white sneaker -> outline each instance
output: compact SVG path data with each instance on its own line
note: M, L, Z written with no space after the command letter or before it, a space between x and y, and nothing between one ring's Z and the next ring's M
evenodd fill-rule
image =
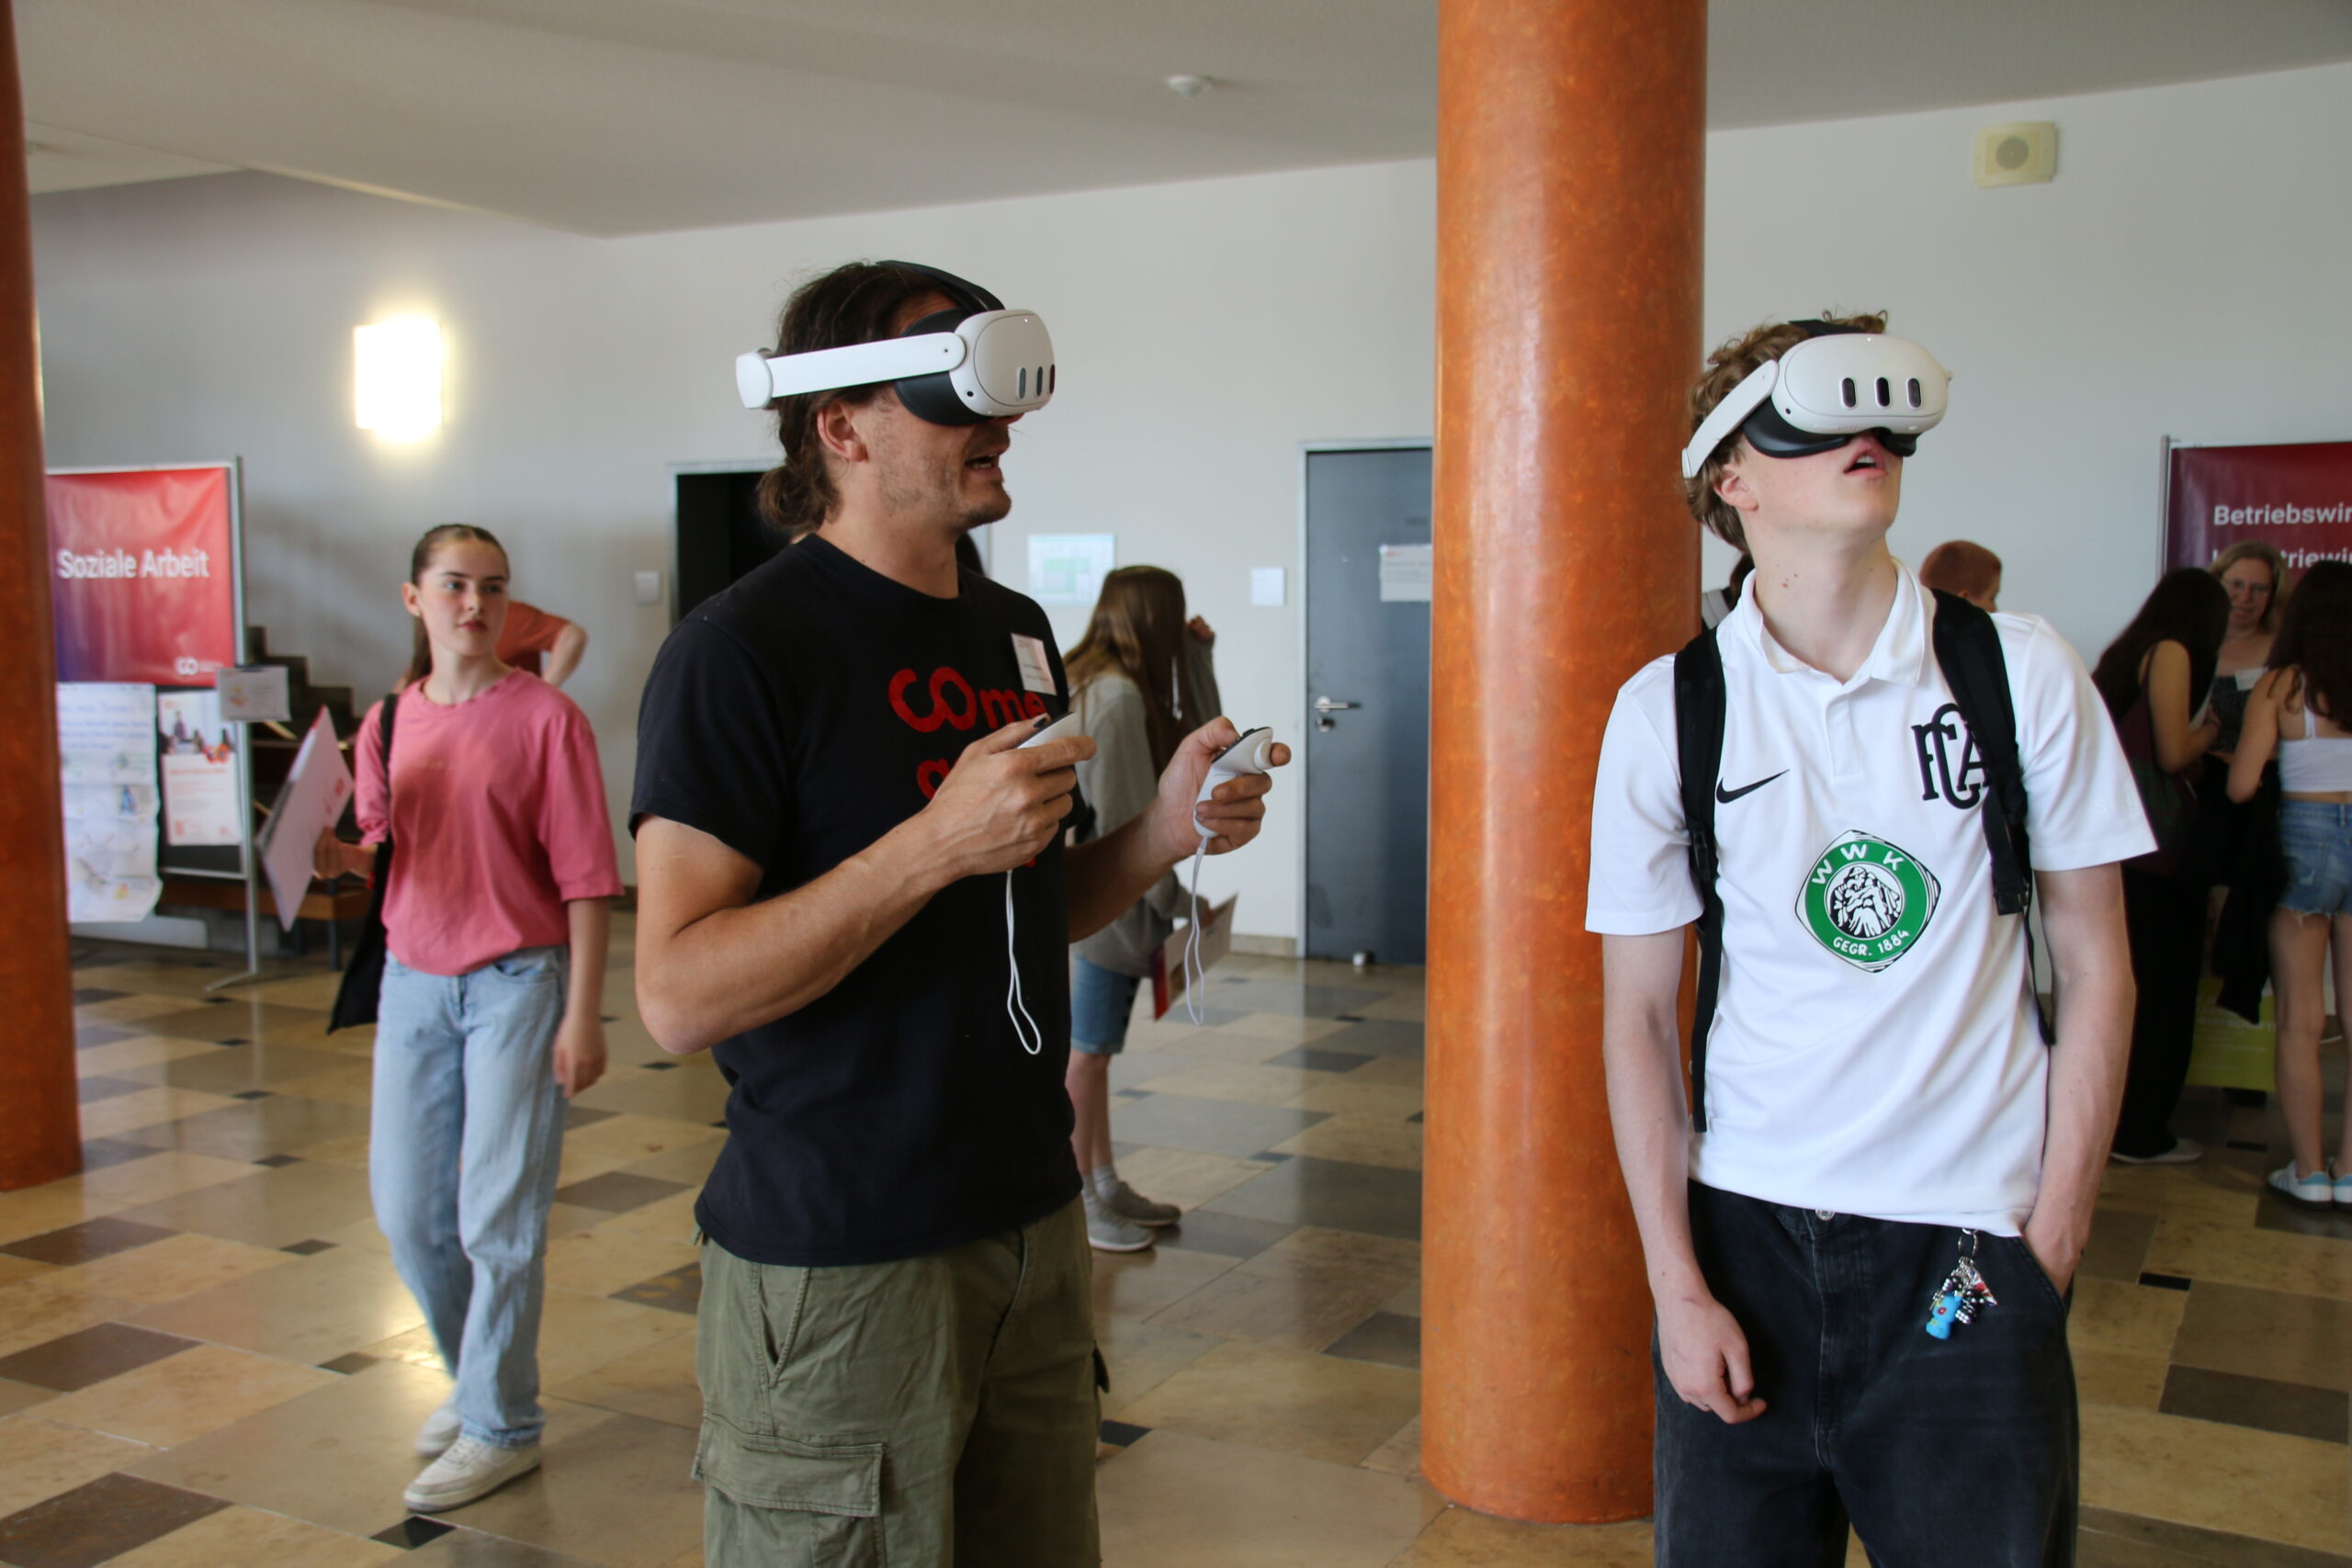
M2290 1158L2287 1164L2270 1174L2267 1179L2268 1185L2297 1203L2315 1207L2330 1207L2334 1201L2335 1185L2324 1169L2298 1177L2296 1163Z
M513 1448L499 1448L461 1433L446 1452L410 1483L403 1495L404 1505L416 1513L434 1513L460 1506L540 1466L540 1446L535 1441Z
M1081 1192L1089 1242L1092 1249L1109 1252L1133 1252L1144 1250L1153 1246L1155 1238L1150 1231L1115 1213L1090 1186Z
M413 1448L419 1455L428 1459L437 1458L452 1445L461 1432L461 1421L456 1405L456 1396L453 1394L425 1418L416 1436Z
M1111 1189L1107 1200L1109 1210L1120 1217L1143 1226L1157 1228L1174 1224L1182 1218L1182 1211L1177 1206L1147 1199L1135 1191L1124 1179L1118 1179Z
M2172 1145L2158 1153L2147 1156L2134 1156L2110 1150L2110 1157L2113 1161L2128 1165L2165 1165L2191 1163L2201 1159L2204 1150L2201 1145L2189 1138L2177 1136Z
M2334 1165L2333 1201L2337 1207L2352 1209L2352 1169L2347 1169L2345 1162L2340 1160Z

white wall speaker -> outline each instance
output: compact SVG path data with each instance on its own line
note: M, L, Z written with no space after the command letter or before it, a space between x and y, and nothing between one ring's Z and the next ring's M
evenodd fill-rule
M2021 122L1984 127L1975 137L1973 156L1973 181L1980 188L2051 182L2056 169L2058 131L2052 122Z

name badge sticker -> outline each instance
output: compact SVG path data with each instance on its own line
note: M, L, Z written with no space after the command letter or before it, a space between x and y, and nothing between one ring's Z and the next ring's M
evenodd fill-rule
M1059 695L1043 639L1013 633L1012 640L1023 687L1027 691L1051 697Z

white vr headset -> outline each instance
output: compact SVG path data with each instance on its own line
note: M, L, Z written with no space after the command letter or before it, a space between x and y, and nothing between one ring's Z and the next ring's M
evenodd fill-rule
M1917 434L1938 424L1945 414L1950 375L1925 348L1912 341L1821 322L1797 322L1812 335L1748 375L1708 414L1682 453L1683 478L1695 478L1721 445L1742 434L1758 452L1778 457L1806 456L1838 447L1860 434L1873 433L1894 456L1908 457L1916 450Z
M808 353L777 355L762 349L741 355L736 363L738 388L745 408L761 409L776 398L891 382L908 411L934 424L961 425L1025 414L1046 406L1054 392L1057 376L1053 349L1046 326L1035 313L1005 310L994 295L954 275L916 264L892 263L932 279L956 306L916 320L898 337Z

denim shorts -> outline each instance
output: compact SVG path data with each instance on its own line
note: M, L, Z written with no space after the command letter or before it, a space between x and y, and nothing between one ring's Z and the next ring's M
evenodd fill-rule
M2278 899L2280 908L2297 914L2352 915L2352 805L2288 799L2281 803L2278 828L2288 882Z
M1071 1042L1073 1050L1091 1055L1115 1055L1123 1051L1134 1004L1142 978L1106 969L1073 953L1071 990Z

